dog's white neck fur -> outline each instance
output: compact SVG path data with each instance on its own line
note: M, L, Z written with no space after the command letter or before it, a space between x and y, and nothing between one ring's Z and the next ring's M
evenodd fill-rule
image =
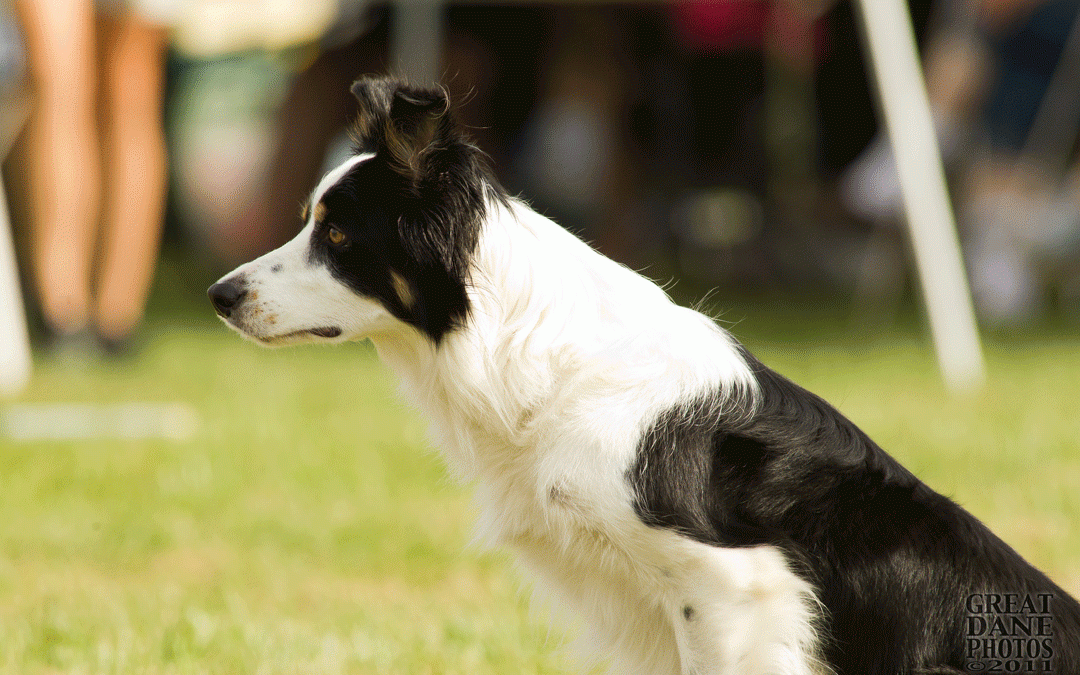
M540 422L538 416L563 413L580 398L604 398L604 435L621 448L640 436L641 426L649 421L646 411L659 410L704 392L752 390L755 382L731 338L705 316L676 304L653 282L601 255L573 235L521 203L492 200L472 266L469 319L463 329L450 332L438 347L414 330L372 336L380 357L398 374L407 394L437 426L455 430L470 429L510 448L535 446L539 430L550 430L551 419ZM475 444L464 438L447 439L443 430L439 440L455 442L442 446L454 468L467 478L479 478L484 459L476 456ZM703 361L700 354L709 352L714 358ZM627 400L605 398L614 393Z
M642 435L661 412L706 395L754 394L755 381L729 335L701 313L675 305L658 286L605 257L522 203L491 200L472 267L469 297L472 309L464 327L446 335L438 346L411 328L372 335L378 354L399 377L405 394L431 421L436 442L457 474L476 485L482 540L511 547L560 607L571 606L586 619L585 650L612 658L619 673L702 675L716 673L807 675L825 672L815 659L813 589L791 572L781 551L768 547L725 549L695 542L670 530L647 527L635 513L626 475L635 462Z

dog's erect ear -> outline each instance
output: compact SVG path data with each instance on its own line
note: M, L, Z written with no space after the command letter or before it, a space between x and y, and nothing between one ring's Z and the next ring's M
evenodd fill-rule
M357 124L357 131L363 142L379 152L386 152L393 168L409 179L414 187L424 175L426 158L437 149L444 124L448 123L449 102L444 90L412 87L388 78L363 78L352 84L351 91L360 103L360 112Z
M391 101L394 93L400 85L396 82L386 78L364 77L353 83L350 90L359 102L359 114L356 124L356 132L360 140L365 142L376 141L375 135L381 131L383 125L389 116Z

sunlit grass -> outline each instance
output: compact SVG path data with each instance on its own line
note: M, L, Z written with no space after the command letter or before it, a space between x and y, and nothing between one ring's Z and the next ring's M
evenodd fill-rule
M422 422L397 402L386 374L365 345L264 351L212 324L183 328L174 319L134 360L94 366L59 360L42 362L24 402L180 401L198 411L202 426L185 442L116 440L14 443L0 440L0 673L252 673L469 674L574 672L562 651L560 634L529 613L515 573L505 557L469 548L472 505L466 489L452 484L427 443ZM1074 593L1080 586L1080 344L1065 341L991 345L989 386L970 398L951 398L943 391L926 342L898 332L864 343L859 337L784 339L746 336L762 360L830 400L931 485L958 500ZM753 331L750 320L735 326L736 333Z
M429 451L421 423L395 402L383 371L363 346L266 352L217 327L211 331L171 332L154 339L137 361L87 367L65 362L43 362L24 401L184 401L197 409L203 424L189 442L107 440L0 444L0 668L6 672L291 673L562 673L555 637L529 616L502 558L469 549L471 508L467 494L446 479L437 457Z

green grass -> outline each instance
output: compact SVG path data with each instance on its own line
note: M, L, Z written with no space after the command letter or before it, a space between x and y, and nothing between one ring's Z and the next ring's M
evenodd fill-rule
M467 490L451 483L426 440L423 423L397 402L387 375L365 345L268 351L255 347L214 324L156 317L151 338L136 360L108 365L44 360L22 401L183 401L197 409L203 424L190 441L105 441L17 443L0 440L0 673L319 673L402 674L573 673L561 647L561 634L529 611L516 574L506 557L469 547L473 511ZM1080 343L1044 338L991 343L989 385L979 395L956 399L944 394L926 341L903 329L879 332L868 342L851 329L775 330L754 334L757 319L747 318L733 327L765 361L831 401L934 487L958 500L1072 592L1080 589ZM725 319L743 319L735 309Z

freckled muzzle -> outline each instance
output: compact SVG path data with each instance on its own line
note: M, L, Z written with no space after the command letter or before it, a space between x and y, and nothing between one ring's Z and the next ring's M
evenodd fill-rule
M309 341L313 338L332 339L340 337L343 333L342 328L332 324L308 326L294 330L282 329L279 310L269 309L260 300L258 291L253 287L245 273L237 273L210 286L207 294L217 313L230 327L244 335L267 345L292 344Z

